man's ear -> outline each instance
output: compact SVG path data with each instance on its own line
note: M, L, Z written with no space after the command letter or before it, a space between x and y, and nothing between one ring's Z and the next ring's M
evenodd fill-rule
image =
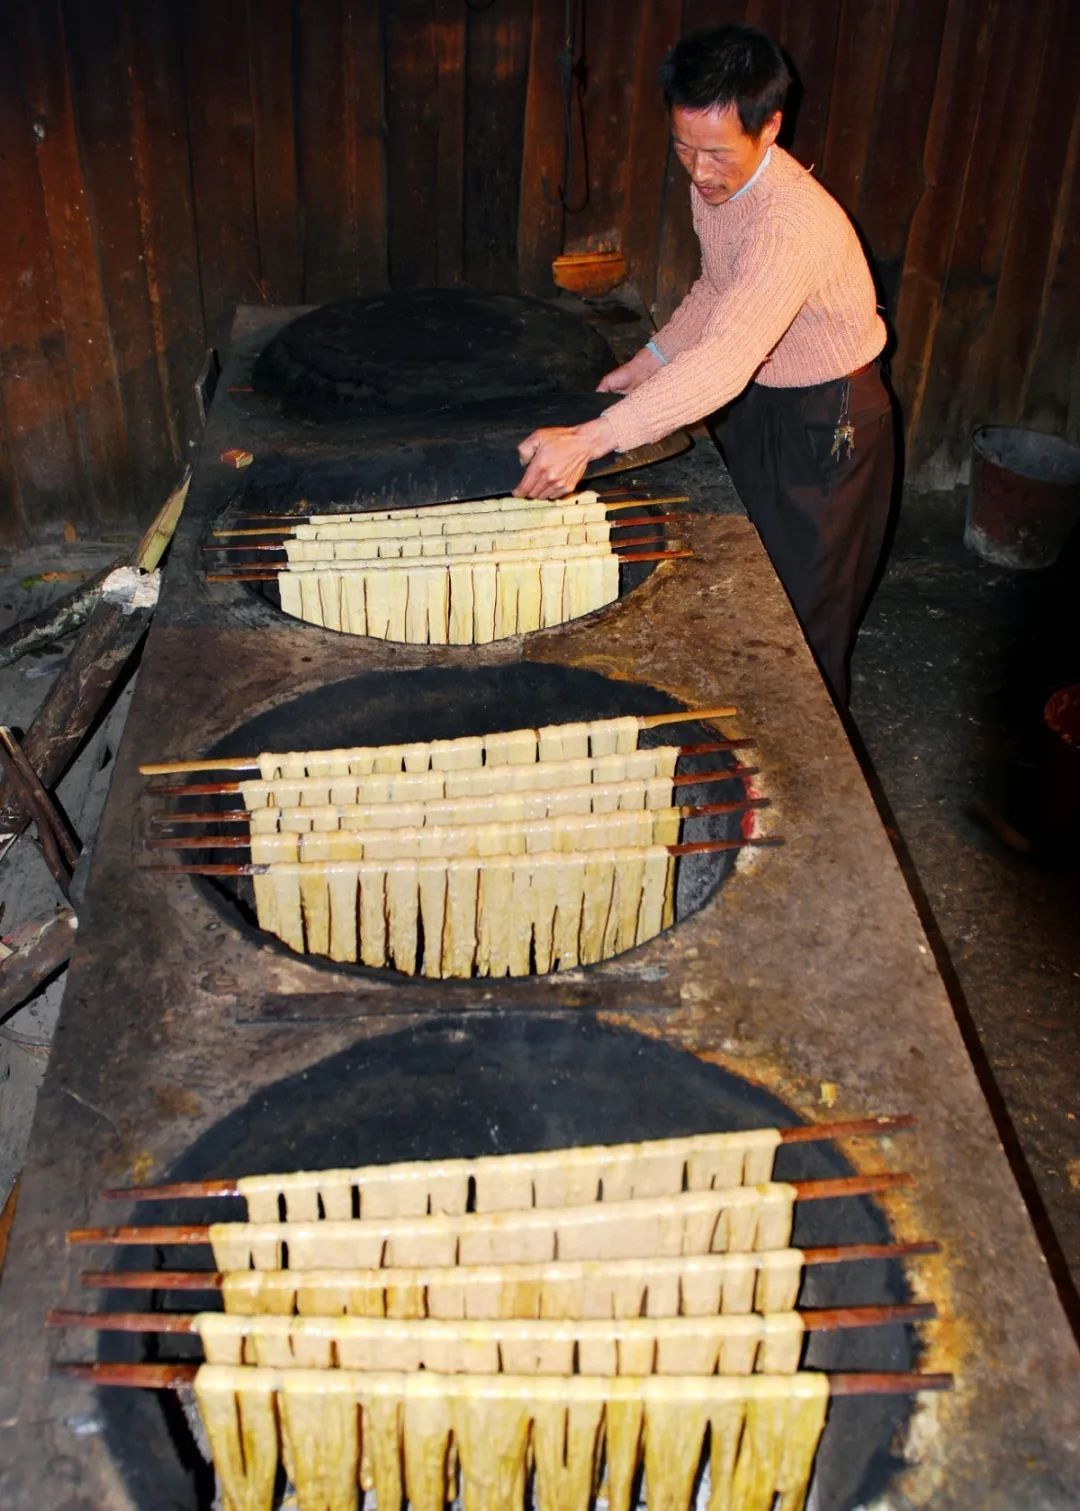
M777 111L764 123L759 139L766 148L772 145L776 140L782 125L783 119L782 112Z

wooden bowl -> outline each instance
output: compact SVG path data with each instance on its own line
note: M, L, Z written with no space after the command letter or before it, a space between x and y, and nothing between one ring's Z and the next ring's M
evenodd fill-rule
M597 296L611 291L624 282L628 269L624 255L618 251L565 253L552 260L552 273L555 284L566 290L587 296Z

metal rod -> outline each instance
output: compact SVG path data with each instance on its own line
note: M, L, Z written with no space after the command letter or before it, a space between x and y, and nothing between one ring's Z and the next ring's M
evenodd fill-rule
M71 1328L103 1332L198 1335L197 1313L173 1313L164 1311L92 1313L54 1309L47 1314L46 1325L55 1328ZM796 1312L806 1331L830 1332L848 1329L914 1323L933 1319L938 1315L934 1303L906 1303L803 1310ZM256 1329L261 1319L258 1315L237 1315L237 1321ZM497 1321L538 1320L543 1324L546 1319L525 1319L503 1318ZM398 1319L370 1318L362 1320L394 1322Z
M161 785L149 788L151 796L199 796L236 794L242 789L239 782L223 783ZM736 765L730 768L700 773L686 773L672 777L672 787L691 786L713 782L749 777L760 773L760 767ZM289 779L281 779L281 785L287 785ZM726 748L723 741L718 748ZM195 769L206 769L201 764Z
M219 1271L176 1271L92 1270L81 1272L80 1283L84 1288L115 1290L206 1292L221 1291L227 1276ZM804 1265L890 1261L939 1253L941 1245L935 1241L915 1240L888 1244L856 1244L805 1249L801 1252ZM218 1196L235 1196L239 1193L234 1182L206 1182L206 1186L227 1188L219 1190L201 1190L199 1182L179 1183L175 1187L144 1188L135 1193L125 1189L103 1192L105 1197L152 1199L160 1192L162 1199L204 1198Z
M84 1288L117 1290L214 1292L222 1290L225 1280L225 1274L215 1271L83 1271L80 1276L80 1283Z
M154 836L147 841L147 848L151 850L164 850L181 849L185 850L204 849L250 849L251 840L249 835L193 835L191 836Z
M212 553L284 552L284 541L298 538L291 532L285 532L281 537L281 544L271 541L260 541L245 545L223 545L205 544L201 550ZM658 526L668 523L684 522L685 516L662 513L636 516L610 523L609 529L620 530L641 526ZM508 529L493 527L487 530L478 524L475 534L484 536L495 535L511 536L525 531L520 527ZM402 560L441 561L441 557L437 555L430 557L422 555L417 558L403 556ZM589 521L579 524L567 524L567 529L590 528ZM453 540L455 536L437 536L412 538L448 539ZM343 536L326 539L363 539L366 537L351 537ZM369 537L373 541L394 537ZM215 535L221 536L230 533L214 531ZM446 553L451 556L461 553ZM375 558L384 560L394 558Z
M51 1373L88 1382L98 1386L124 1387L150 1389L171 1389L192 1384L201 1366L195 1363L137 1364L54 1362L51 1367Z
M113 1332L168 1334L197 1334L198 1330L194 1324L197 1314L172 1313L160 1311L152 1312L89 1313L53 1309L46 1314L46 1326L57 1328L77 1328Z
M206 823L250 824L251 814L247 809L211 810L205 810L157 814L152 815L152 823L158 827L172 826L177 824ZM740 801L730 806L724 805L708 810L717 812L734 811L743 807L762 807L770 805L771 799L757 797ZM723 772L703 777L696 776L682 785L705 785L711 782L730 780L729 773ZM192 788L161 788L151 789L155 793L192 791ZM683 809L684 816L697 816L704 810L694 809ZM453 801L453 799L438 799L434 801ZM234 788L238 784L225 784ZM368 806L363 803L355 806ZM310 805L315 808L322 805Z
M944 1373L875 1373L868 1372L829 1375L830 1394L839 1397L847 1397L876 1394L904 1394L925 1391L938 1391L951 1390L953 1386L953 1375Z
M914 1125L918 1120L912 1115L871 1117L863 1120L803 1125L779 1130L781 1143L830 1142L838 1138L859 1136L882 1137ZM242 1190L235 1178L216 1179L130 1187L106 1187L101 1194L106 1199L135 1201L198 1198L238 1197ZM929 1251L924 1243L920 1241L913 1247L906 1245L853 1245L805 1251L815 1255L813 1262L825 1262L820 1256L839 1254L846 1258L893 1257L900 1253Z
M89 1362L59 1362L52 1365L52 1372L99 1386L153 1389L169 1389L192 1384L201 1366L193 1363L153 1364L132 1364ZM830 1394L834 1396L889 1395L948 1390L952 1388L953 1377L947 1374L884 1372L828 1374Z
M250 835L210 835L155 836L147 840L147 848L152 850L223 849L241 849L250 847ZM681 818L688 819L744 812L771 806L771 800L763 796L739 801L694 806L682 805L677 808ZM298 839L304 834L316 832L320 834L350 832L360 835L378 825L369 824L359 829L328 831L273 831L277 833L295 833ZM219 816L211 815L212 821L219 822ZM243 817L249 820L250 814Z
M936 1254L940 1252L941 1245L935 1240L912 1240L893 1243L877 1244L870 1243L808 1248L802 1251L804 1263L808 1265L883 1261Z
M612 551L621 562L644 562L688 558L696 555L691 548L632 553L626 556L618 550ZM206 580L210 582L265 582L277 581L279 574L275 572L221 573L206 572ZM440 558L419 559L426 565L441 565ZM347 562L338 567L336 563L324 570L349 570ZM626 546L652 543L648 542L625 542ZM457 558L461 563L468 563L469 557Z
M235 864L214 864L209 863L201 865L141 866L136 869L152 874L168 875L230 876L234 877L262 875L269 874L269 865Z
M674 856L719 853L747 848L781 847L785 842L782 837L751 837L725 840L686 842L667 846L668 853Z
M220 810L206 810L156 814L152 815L152 823L158 827L169 827L179 824L210 823L250 825L251 813L245 809Z
M210 1225L155 1226L151 1225L84 1228L68 1230L68 1244L145 1245L174 1245L201 1244L209 1241ZM796 1200L812 1201L870 1194L914 1185L914 1178L907 1172L878 1172L851 1176L777 1183L792 1188ZM153 1199L158 1193L173 1196L178 1194L171 1186L121 1189L111 1188L104 1193L108 1197L119 1196L133 1200ZM201 1191L193 1194L232 1195L234 1190Z
M908 1324L936 1319L937 1309L933 1303L907 1303L801 1310L797 1313L807 1331L836 1331L855 1328L883 1326L898 1323Z
M814 1124L802 1125L781 1129L780 1134L781 1143L801 1143L819 1141L822 1137L839 1138L862 1136L878 1137L917 1125L917 1116L910 1114L885 1115L824 1125ZM827 1135L822 1131L827 1128Z
M329 510L324 513L239 513L233 516L234 520L266 522L272 527L280 528L282 524L310 524L315 525L345 513L353 517L348 522L391 522L396 514L409 519L424 518L425 509L413 511L406 509L398 511L376 510ZM628 487L599 492L598 498L607 513L629 508L668 505L683 505L691 501L688 495L654 495ZM580 507L560 500L529 500L521 497L519 503L521 512L539 512L553 508ZM214 536L273 533L273 530L245 530L214 529ZM484 502L484 500L442 501L459 503L463 514L467 514L471 503ZM503 511L477 511L472 513L490 514L496 520Z
M749 837L670 844L666 846L668 854L675 857L694 854L722 853L747 848L779 847L785 844L783 837ZM238 864L219 864L163 866L141 866L140 870L155 874L174 875L192 874L197 875L250 876L271 874L273 863ZM223 837L221 844L216 844L212 836L194 844L181 843L164 839L148 841L148 849L246 848L246 842L233 836ZM333 863L310 862L314 866ZM579 856L589 851L578 851Z

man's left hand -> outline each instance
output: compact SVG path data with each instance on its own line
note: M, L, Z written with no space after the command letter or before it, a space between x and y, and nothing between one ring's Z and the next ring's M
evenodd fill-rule
M517 496L541 499L558 498L573 491L590 461L605 455L614 449L614 436L605 416L575 427L547 427L532 432L518 447L520 461L526 465L526 471L514 491Z

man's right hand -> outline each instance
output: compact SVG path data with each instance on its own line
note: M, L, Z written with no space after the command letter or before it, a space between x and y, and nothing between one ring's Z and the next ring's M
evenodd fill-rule
M597 391L626 394L632 392L649 378L662 364L656 356L643 347L631 360L605 375L597 385Z

